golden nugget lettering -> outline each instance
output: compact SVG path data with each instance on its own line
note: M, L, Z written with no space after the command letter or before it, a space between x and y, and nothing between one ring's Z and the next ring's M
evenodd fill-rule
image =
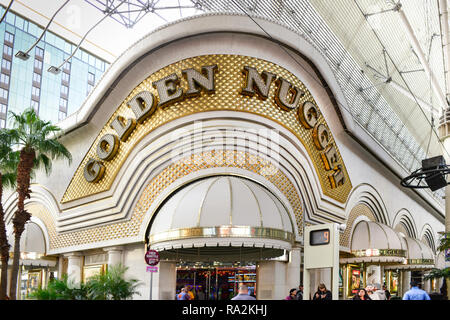
M147 91L140 91L127 102L127 106L132 110L134 117L128 118L119 115L112 119L110 126L117 134L106 134L100 138L97 144L96 152L98 159L90 158L84 166L84 176L87 181L94 183L100 181L104 175L106 170L103 161L110 161L114 159L120 149L121 143L126 143L136 128L155 113L158 108L164 108L182 100L197 97L203 93L215 94L215 75L219 70L218 65L202 66L200 71L192 68L181 70L182 78L175 73L169 75L152 83L157 92L157 96ZM338 162L338 156L335 146L331 141L331 135L327 126L319 122L319 111L316 105L311 101L301 101L306 94L287 80L267 71L258 72L256 68L249 66L244 66L242 71L245 77L243 87L239 93L244 96L264 100L268 99L272 84L276 86L275 94L273 98L276 105L286 112L296 110L298 121L304 128L311 131L312 139L317 150L321 152L320 154L325 170L330 171L329 178L332 189L345 184L345 177L341 166ZM181 79L185 79L187 86L186 92L180 84Z
M264 71L260 74L254 67L245 66L243 70L245 77L245 85L240 94L251 97L256 96L260 99L264 100L268 98L271 84L275 81L276 89L276 93L274 99L275 103L282 109L286 111L297 110L298 119L301 125L308 130L312 130L312 136L314 144L318 151L325 150L321 153L321 157L325 170L332 171L329 177L331 188L335 188L345 183L345 177L341 166L338 162L338 155L335 146L330 142L331 136L328 129L325 125L318 122L319 114L318 109L313 102L307 101L301 104L301 99L305 93L283 78L277 78L275 74Z
M180 86L180 80L177 74L174 73L152 83L153 87L158 91L159 103L156 98L151 92L145 91L141 91L128 101L127 105L132 111L135 117L126 119L120 115L114 118L110 126L118 135L108 134L102 136L97 145L96 153L100 160L90 158L84 167L84 176L87 181L94 183L100 181L103 177L105 173L105 166L101 160L110 161L115 157L120 148L120 143L125 143L136 127L148 118L152 116L158 107L165 107L181 100L198 96L203 90L207 93L214 93L215 89L215 81L214 77L217 70L217 65L202 66L201 72L191 68L181 71L188 84L188 89L185 93Z

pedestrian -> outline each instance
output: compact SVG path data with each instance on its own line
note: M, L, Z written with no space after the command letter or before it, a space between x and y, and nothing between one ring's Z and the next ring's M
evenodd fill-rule
M367 293L371 300L378 300L377 297L374 296L374 294L375 288L371 285L367 285L365 289Z
M297 290L296 288L292 288L289 293L289 295L283 300L297 300Z
M390 300L391 296L391 294L389 290L388 290L386 285L383 285L382 289L384 290L386 298L386 300Z
M332 300L332 295L330 291L326 289L326 288L325 284L321 283L320 282L317 292L314 294L313 299L314 300Z
M189 293L188 295L186 287L182 287L179 294L177 296L177 300L190 300Z
M197 292L198 301L199 300L205 300L205 294L203 288L200 286Z
M369 296L365 288L360 288L353 298L352 300L372 300Z
M249 291L247 286L242 284L239 285L238 295L237 295L230 300L256 300L256 298L250 295L249 296Z
M403 300L431 300L428 294L423 290L419 288L419 283L418 285L417 281L411 281L410 286L411 284L411 289L406 292L403 297Z
M189 296L190 300L194 300L195 298L195 297L192 291L192 287L190 285L186 287L186 291Z
M376 283L377 284L374 284L372 288L372 292L373 292L371 296L370 296L372 300L386 300L386 295L384 290L382 290L380 284Z
M303 286L301 285L299 285L299 289L297 290L297 294L296 296L297 300L303 300Z

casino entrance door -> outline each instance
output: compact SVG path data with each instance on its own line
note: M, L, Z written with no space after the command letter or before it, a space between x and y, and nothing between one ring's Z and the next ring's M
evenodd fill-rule
M237 266L231 263L219 263L181 263L177 264L177 271L176 292L179 293L182 287L186 286L190 286L195 300L228 300L238 294L238 288L241 283L246 285L249 289L249 294L256 296L257 277L256 272L256 263L248 263L244 265Z

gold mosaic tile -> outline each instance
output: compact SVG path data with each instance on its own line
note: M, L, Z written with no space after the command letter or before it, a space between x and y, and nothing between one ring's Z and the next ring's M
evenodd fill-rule
M117 109L98 135L73 177L62 198L61 203L64 203L109 190L119 170L135 145L151 131L175 119L196 113L220 110L233 110L255 114L273 120L292 132L304 146L313 162L323 190L324 194L344 204L352 186L337 146L338 162L342 166L346 181L344 185L333 189L328 178L331 172L324 169L320 155L314 145L311 131L304 128L300 123L294 110L288 112L283 110L276 105L273 98L276 86L272 85L268 99L263 101L255 97L247 97L239 93L244 85L245 78L242 72L245 65L257 68L259 72L266 71L274 73L278 76L284 78L305 92L300 102L310 101L317 105L314 99L309 91L300 80L287 70L271 62L246 56L232 55L205 55L179 61L161 69L150 76L135 88ZM198 70L204 65L218 64L218 71L215 76L216 90L214 94L205 94L195 98L189 98L164 108L158 108L152 116L137 126L126 142L122 142L117 155L111 161L105 162L106 171L104 176L98 183L88 183L83 176L83 169L87 162L91 158L97 159L96 150L97 143L104 134L116 132L109 125L117 115L134 118L132 111L127 106L127 102L136 94L142 90L146 90L158 96L156 89L152 87L152 82L175 72L181 79L181 70L188 68L194 68ZM326 125L325 119L320 113L318 122ZM181 85L185 91L187 83L181 80ZM331 134L330 142L334 144L334 139Z
M357 218L362 215L368 217L370 221L376 221L376 219L372 211L367 205L363 204L357 204L351 211L346 222L346 228L343 234L340 234L340 244L341 246L349 248L350 246L350 237L352 229L353 224L356 219Z
M41 205L30 206L30 212L35 216L41 219L47 227L50 237L50 249L62 248L66 247L117 239L133 237L138 235L142 223L148 210L156 198L169 186L178 179L196 171L209 168L234 166L261 175L265 167L272 164L254 155L255 164L250 165L248 161L244 161L239 163L231 162L225 162L221 167L211 160L214 152L224 152L224 159L231 161L236 157L247 157L246 153L232 150L216 151L215 150L189 156L172 164L167 167L152 180L148 183L134 208L130 219L123 222L85 229L73 232L57 233L55 227L54 222L48 211ZM286 196L293 209L300 234L303 229L302 202L292 182L279 170L275 175L268 175L264 177L278 188Z

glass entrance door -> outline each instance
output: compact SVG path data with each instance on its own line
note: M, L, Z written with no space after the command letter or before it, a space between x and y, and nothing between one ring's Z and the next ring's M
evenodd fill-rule
M223 265L209 266L204 265L200 267L193 265L181 265L177 267L177 292L178 294L183 286L188 286L193 294L195 300L228 300L238 294L239 283L246 284L249 288L249 294L256 296L256 287L257 283L256 274L256 266L252 265L236 267Z

